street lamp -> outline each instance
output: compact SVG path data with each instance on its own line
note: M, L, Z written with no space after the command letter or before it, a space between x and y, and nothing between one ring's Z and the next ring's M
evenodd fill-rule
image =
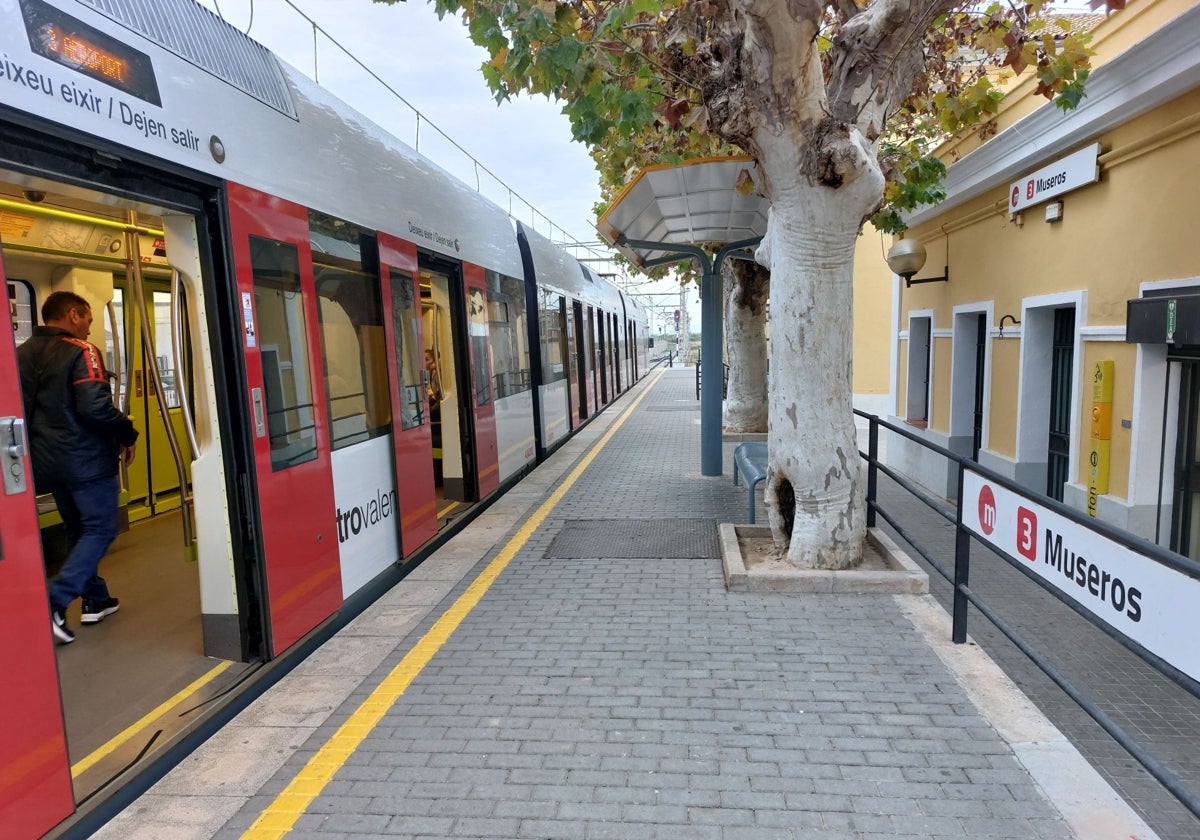
M944 276L912 280L913 276L924 266L927 254L925 249L918 239L901 239L890 248L886 256L886 261L893 272L905 279L906 287L910 287L914 283L944 282L948 281L948 266L946 266Z

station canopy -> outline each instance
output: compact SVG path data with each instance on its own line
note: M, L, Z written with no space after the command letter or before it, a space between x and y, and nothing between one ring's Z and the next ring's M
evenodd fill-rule
M600 234L631 262L640 267L674 253L669 249L629 245L624 240L680 245L720 245L763 237L766 231L769 203L746 185L757 182L757 170L752 156L737 156L700 159L681 164L646 167L626 186L596 224Z

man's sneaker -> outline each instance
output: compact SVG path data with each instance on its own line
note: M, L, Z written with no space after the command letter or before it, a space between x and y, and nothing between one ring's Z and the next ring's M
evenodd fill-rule
M51 625L53 634L56 641L61 644L67 644L75 640L75 634L67 627L64 612L52 609L51 614Z
M119 609L119 599L111 597L103 599L94 599L83 598L82 603L81 623L87 625L100 623L106 616L116 613Z

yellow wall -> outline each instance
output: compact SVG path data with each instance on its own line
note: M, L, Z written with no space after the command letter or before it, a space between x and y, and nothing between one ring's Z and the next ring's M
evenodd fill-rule
M930 427L937 429L949 429L950 421L950 399L937 399L936 395L942 392L949 394L952 356L952 339L948 337L935 337L933 339L933 360L934 380L933 385L935 397L931 408Z
M1091 66L1093 71L1171 21L1185 10L1196 4L1197 0L1142 0L1130 3L1127 8L1111 15L1091 31L1089 47L1093 52ZM1002 132L1048 102L1043 96L1036 94L1037 80L1033 74L1027 72L1018 77L1006 72L1007 82L997 77L993 79L1006 95L994 120L996 132ZM938 149L936 154L948 163L962 157L981 145L976 134L950 139Z
M1007 187L1002 187L904 235L923 241L929 256L921 275L941 274L948 249L949 283L917 285L902 291L901 310L935 308L937 328L949 326L953 306L964 302L994 300L996 315L1012 314L1019 318L1023 297L1088 289L1088 325L1124 325L1126 301L1137 296L1140 281L1194 277L1200 264L1200 236L1196 232L1196 198L1200 190L1200 90L1196 90L1101 137L1101 181L1063 195L1063 221L1053 224L1044 222L1044 205L1034 206L1011 220L1006 211Z
M891 353L892 281L884 255L892 237L884 237L868 223L858 241L855 253L854 272L853 393L879 395L889 393L890 376L888 362Z
M997 338L990 343L991 388L988 398L988 415L989 431L987 449L1008 458L1014 458L1016 454L1016 409L1020 346L1020 340L1013 338Z
M901 287L899 327L907 330L910 310L934 311L934 372L930 430L947 436L950 432L952 339L935 335L952 329L954 307L990 308L988 423L985 451L1010 461L1017 457L1018 399L1022 337L1009 320L1003 339L993 333L1005 314L1021 320L1026 299L1047 295L1084 293L1076 324L1081 337L1074 390L1080 420L1071 440L1078 468L1071 480L1086 485L1091 402L1090 374L1093 361L1111 359L1116 363L1108 497L1129 498L1133 429L1121 428L1122 419L1132 423L1138 346L1123 342L1128 300L1140 297L1140 283L1200 278L1200 210L1200 88L1094 137L1081 137L1071 151L1099 142L1100 181L1055 197L1063 202L1063 219L1055 223L1044 222L1045 202L1013 218L1008 215L1008 182L905 233L922 241L929 257L915 279L940 275L948 265L949 281ZM1119 26L1120 12L1099 30L1095 46L1122 51L1195 3L1177 0L1139 1ZM904 415L907 343L902 341L896 362L898 414ZM1029 165L1014 181L1066 155L1057 155ZM1024 107L1012 110L1008 117L1028 112L1045 101L1030 98Z

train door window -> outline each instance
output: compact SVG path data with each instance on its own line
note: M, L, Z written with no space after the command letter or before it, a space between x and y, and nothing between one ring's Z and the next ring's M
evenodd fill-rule
M441 385L436 366L432 362L433 350L427 351L428 364L422 364L418 357L418 309L415 301L412 275L390 268L393 314L394 344L397 349L401 387L401 428L405 430L425 425L425 398L427 390L431 401L441 401Z
M639 374L638 365L638 355L636 352L636 328L632 320L626 322L625 339L626 337L626 357L630 365L631 373L631 383L637 380Z
M525 292L524 282L487 270L488 305L488 332L491 351L496 398L500 399L529 390L531 385Z
M130 518L161 513L181 505L180 470L186 482L190 482L191 453L187 446L188 434L180 394L191 393L188 381L177 382L179 371L191 371L187 344L181 347L182 360L176 360L174 352L172 294L161 279L142 277L143 295L148 308L151 344L143 348L141 334L131 345L122 335L119 345L112 341L106 349L111 356L115 345L119 347L121 355L133 360L131 365L121 365L122 379L134 379L134 397L143 397L138 404L145 444L128 471L131 500L145 498L144 506L131 505ZM123 289L114 288L113 310L124 314L124 294L118 295ZM118 322L127 334L138 328L139 319L124 320L122 314ZM133 315L138 306L132 298L128 314ZM180 299L176 311L185 312L184 300ZM169 431L164 422L164 413L171 427Z
M388 433L391 421L391 407L377 253L374 236L355 226L310 210L309 219L315 284L320 318L321 346L331 431L331 448L335 451Z
M488 355L488 317L483 291L473 288L468 293L468 312L471 355L473 362L473 382L475 393L475 403L477 408L489 404L492 399L492 391Z
M308 337L304 319L298 249L294 245L251 235L249 239L258 331L257 337L261 351L268 432L273 470L277 471L316 459L317 455L311 376L307 360Z
M600 395L598 405L607 404L608 398L606 381L607 377L607 367L604 328L605 314L597 308L594 313L594 335L595 339L594 358L596 373L597 393Z
M588 409L586 375L586 337L582 302L572 301L573 316L568 323L569 341L572 381L576 381L578 386L579 418L584 420L588 415Z
M610 314L604 312L599 312L601 353L603 364L602 370L604 382L603 388L606 402L614 396L613 385L611 330Z
M168 292L154 291L152 295L153 316L155 324L154 329L154 348L155 360L163 386L163 391L160 397L168 408L174 409L180 408L180 401L175 380L178 367L174 358L171 316L171 297Z
M587 310L586 325L587 358L591 374L591 390L593 397L598 399L599 392L597 375L598 365L595 310L589 306Z
M115 378L114 397L123 411L128 411L128 391L127 386L131 369L128 350L129 347L124 297L125 289L115 286L110 307L104 319L105 339L105 365Z
M612 339L614 386L614 396L621 391L622 383L620 365L621 353L620 330L619 321L615 313L610 319L611 334Z
M565 323L565 300L563 296L540 290L541 302L539 312L542 370L543 384L548 385L566 378Z

